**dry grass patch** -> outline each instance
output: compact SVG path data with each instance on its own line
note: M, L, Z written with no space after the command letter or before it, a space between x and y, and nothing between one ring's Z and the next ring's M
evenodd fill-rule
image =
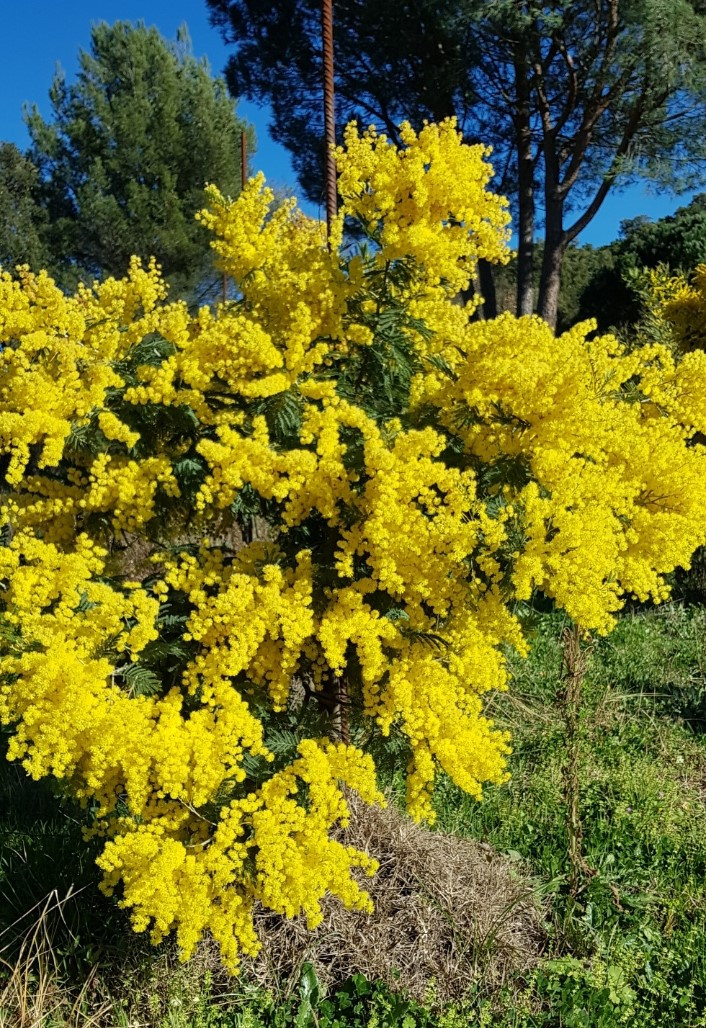
M385 810L369 807L353 798L351 827L343 834L344 841L374 855L381 863L377 875L366 884L376 906L372 915L346 910L336 900L326 899L324 923L311 933L302 917L292 921L260 911L256 919L264 949L256 960L245 963L244 974L270 990L289 992L298 981L303 962L311 962L319 978L330 990L357 972L371 980L378 979L420 1001L431 998L439 1005L461 999L473 987L492 993L535 965L545 944L542 916L529 884L520 878L512 864L487 845L422 828L391 806Z
M4 950L0 949L0 1028L94 1028L114 1022L114 1005L111 999L96 997L96 967L90 970L80 988L68 989L57 956L53 947L49 925L53 914L61 911L68 898L63 900L53 891L47 897L35 921L26 932L18 953L11 962L4 957Z
M303 964L309 962L330 993L356 973L439 1007L461 999L472 990L490 998L503 986L518 981L535 965L545 944L541 912L527 883L512 864L487 845L422 828L391 806L386 810L370 807L351 795L352 820L341 839L376 856L381 866L375 878L364 881L376 905L373 915L347 910L331 897L324 902L325 920L315 932L308 931L303 917L292 921L258 909L255 920L264 946L258 958L244 962L240 979L232 980L222 968L216 946L206 939L188 965L178 965L173 940L155 951L127 932L125 952L113 962L103 960L77 982L66 969L56 944L67 902L81 902L81 895L60 898L54 892L30 915L18 955L16 946L11 960L0 936L0 1028L113 1028L117 1025L159 1026L189 1023L203 1004L223 1012L240 1008L250 996L254 1003L263 988L282 1001L297 993Z

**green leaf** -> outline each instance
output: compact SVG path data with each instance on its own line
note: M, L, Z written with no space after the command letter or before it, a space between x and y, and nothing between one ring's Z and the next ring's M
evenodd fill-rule
M139 664L134 663L115 670L124 680L131 694L142 696L150 696L158 694L162 688L162 681L157 674Z

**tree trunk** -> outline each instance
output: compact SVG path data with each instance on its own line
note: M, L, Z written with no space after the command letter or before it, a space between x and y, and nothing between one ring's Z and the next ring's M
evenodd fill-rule
M561 278L561 268L562 260L568 244L568 239L563 227L563 200L558 194L547 191L546 198L546 233L539 292L538 313L549 324L552 329L556 329Z
M538 308L538 313L552 328L556 330L561 279L561 265L566 246L559 241L551 241L547 239L545 245L540 284Z
M478 264L478 275L480 288L480 292L483 298L482 313L482 319L487 320L497 317L497 299L492 265L487 261L483 259L479 259Z
M518 163L518 199L519 207L518 230L517 289L517 316L533 314L534 306L533 283L534 234L534 170L531 127L529 69L526 52L521 42L515 49L514 58L515 87L517 100L516 115L514 120Z
M534 310L534 288L533 279L534 257L534 204L533 191L531 185L523 197L522 169L520 168L519 198L517 280L517 316L531 315Z

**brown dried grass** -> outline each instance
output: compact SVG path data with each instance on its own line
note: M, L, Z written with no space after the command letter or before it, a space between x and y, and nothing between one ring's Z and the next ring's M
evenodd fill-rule
M289 995L299 980L303 963L311 962L320 981L332 989L357 972L416 998L439 1006L462 999L473 987L489 995L520 977L536 964L545 943L542 914L528 882L520 877L512 864L487 845L422 828L391 806L386 809L372 808L353 798L351 825L343 835L344 841L374 855L380 862L379 872L365 884L376 906L373 915L347 910L331 897L324 900L325 921L312 933L302 917L292 921L259 910L255 920L263 945L262 953L243 967L244 976L279 995Z
M51 1024L68 1028L94 1028L113 1023L114 1005L110 999L93 996L98 967L90 969L79 989L68 989L53 946L49 925L54 914L62 915L62 907L71 897L61 899L54 890L37 910L37 918L25 933L18 956L10 962L3 955L4 951L0 949L0 1028L48 1028Z
M0 945L0 1028L45 1028L49 1025L94 1028L128 1023L151 1026L163 1023L178 996L181 1016L188 1023L189 1008L207 988L211 1004L225 1009L264 988L282 1000L297 990L303 964L310 961L320 981L331 991L357 972L438 1007L460 1000L472 990L490 998L504 986L521 985L523 976L536 964L544 945L543 919L529 883L521 878L513 864L484 844L421 828L394 808L372 808L351 796L352 825L341 835L345 842L372 853L381 863L377 875L365 883L376 905L373 915L347 910L331 897L324 902L325 920L315 932L308 931L304 919L288 920L259 909L255 919L264 948L257 959L245 962L240 980L233 982L222 968L214 942L206 941L187 965L178 965L172 943L146 957L139 946L113 967L97 966L79 983L71 982L53 946L53 921L62 915L63 905L80 897L49 895L36 911L36 919L24 934L21 952L9 964ZM116 999L127 989L130 997L126 1008Z

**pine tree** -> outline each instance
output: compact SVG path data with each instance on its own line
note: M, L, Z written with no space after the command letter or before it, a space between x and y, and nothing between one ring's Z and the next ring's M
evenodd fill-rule
M45 237L51 254L51 269L64 287L104 274L122 275L132 255L157 258L170 285L191 295L204 288L209 262L207 235L193 217L203 204L205 183L213 182L232 197L239 193L241 181L241 132L246 129L249 153L255 144L252 130L238 117L223 80L213 78L205 61L194 58L185 26L173 44L165 40L155 28L120 22L93 27L89 52L81 51L78 78L70 84L61 73L55 77L50 93L52 117L45 122L35 108L27 115L32 142L31 155L41 175L41 201L50 223Z
M42 233L45 223L45 216L36 196L39 182L37 167L12 143L0 143L0 267L10 268L22 264L27 264L36 269L46 263L48 255L42 239Z

